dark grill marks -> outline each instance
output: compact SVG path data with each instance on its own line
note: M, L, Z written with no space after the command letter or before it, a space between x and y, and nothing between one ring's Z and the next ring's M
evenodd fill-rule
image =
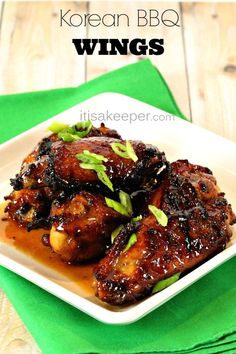
M35 163L32 163L27 166L27 170L24 171L24 176L30 176L32 172L36 169L36 167Z
M207 184L203 182L200 182L199 184L202 191L204 192L208 192L209 190Z
M229 225L236 221L230 205L225 202L222 194L218 192L215 180L210 171L204 167L193 165L186 161L179 160L171 164L168 175L164 177L163 182L150 196L148 204L152 204L165 212L168 217L168 224L164 227L157 221L153 214L146 214L139 223L139 227L136 232L137 242L124 254L119 243L124 241L118 237L115 243L108 252L106 257L102 259L96 269L96 274L102 274L102 278L97 276L96 285L99 298L112 304L125 304L134 302L148 294L156 283L177 273L184 274L215 255L225 247L227 241L232 235ZM107 276L110 283L118 284L125 280L126 290L115 292L112 287L106 287ZM199 182L210 187L208 191L204 188L199 188Z
M26 203L22 205L19 209L19 213L21 214L25 214L31 209L31 205L28 203Z
M54 139L50 138L44 138L39 145L38 152L38 158L42 157L44 155L48 155L50 151L51 147L52 144ZM54 134L53 136L55 136ZM56 138L55 139L56 141Z
M10 179L10 184L13 188L13 189L17 191L23 189L23 180L22 178L18 173L15 178Z
M180 225L180 227L183 233L184 233L186 246L187 250L190 251L191 249L191 237L189 232L190 230L188 219L185 217L186 218L181 218Z

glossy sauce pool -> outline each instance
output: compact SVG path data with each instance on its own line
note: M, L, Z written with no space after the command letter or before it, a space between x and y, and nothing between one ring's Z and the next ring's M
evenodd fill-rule
M94 296L94 289L92 288L94 264L86 265L70 265L62 262L59 256L48 247L47 247L42 243L41 239L44 234L49 232L49 230L39 229L28 232L24 227L19 227L14 221L6 219L8 215L4 214L5 203L0 204L0 241L13 246L20 251L66 277L79 285L88 296Z

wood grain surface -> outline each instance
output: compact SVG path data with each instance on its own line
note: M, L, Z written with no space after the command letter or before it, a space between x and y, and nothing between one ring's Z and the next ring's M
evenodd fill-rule
M167 81L182 111L196 123L230 139L236 141L236 101L235 97L236 89L236 3L158 3L158 11L171 7L181 14L181 26L171 29L165 28L127 28L123 26L111 30L103 27L93 28L67 28L59 26L59 9L70 9L74 12L88 13L125 13L131 16L138 8L157 8L157 2L133 3L116 3L111 1L90 3L70 1L30 2L0 2L0 94L4 94L71 86L76 86L99 75L140 59L132 55L111 57L91 56L77 56L71 42L71 38L131 38L140 37L145 38L164 37L166 51L163 56L151 58L152 62L158 67ZM0 291L0 354L39 354L40 350L1 290Z
M236 37L236 3L197 3L193 4L189 3L182 3L183 17L183 29L186 52L186 61L190 93L190 103L193 122L228 138L236 141L236 102L234 98L236 91L236 41L234 40Z

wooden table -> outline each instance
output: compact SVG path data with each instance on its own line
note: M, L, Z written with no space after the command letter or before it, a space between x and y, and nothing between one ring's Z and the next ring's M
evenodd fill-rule
M0 94L39 90L78 85L99 75L140 59L131 55L111 57L93 56L77 56L75 49L71 43L71 38L107 38L111 37L124 38L165 38L165 54L159 57L152 56L151 60L163 74L184 114L190 118L193 122L228 138L236 141L236 24L236 4L230 3L167 3L147 2L138 4L119 2L62 2L52 1L48 2L0 2ZM103 27L92 28L83 27L70 29L59 26L59 10L71 9L72 12L87 13L125 13L131 16L136 12L137 8L156 9L162 11L168 8L176 9L181 17L181 26L173 28L160 27L156 28L129 28L123 27L111 29ZM41 353L3 293L0 291L0 353L8 354L23 353L21 354Z

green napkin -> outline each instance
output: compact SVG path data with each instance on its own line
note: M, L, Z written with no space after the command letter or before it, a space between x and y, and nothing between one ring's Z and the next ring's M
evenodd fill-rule
M4 268L0 268L0 285L3 289L37 342L44 354L68 354L91 353L115 354L134 353L200 353L204 354L217 353L236 353L236 312L235 308L236 296L236 258L226 263L138 322L125 326L114 326L102 324ZM26 94L13 95L0 97L1 142L6 140L34 125L98 93L109 91L122 93L163 109L184 118L177 106L165 82L159 73L149 61L142 61L136 64L130 65L110 73L77 88L72 88Z
M135 64L132 64L115 71L113 71L84 84L79 87L67 88L29 93L0 96L0 122L1 126L0 143L5 141L47 119L83 101L100 93L107 92L114 92L123 94L134 98L167 111L180 117L184 118L162 76L148 59Z

